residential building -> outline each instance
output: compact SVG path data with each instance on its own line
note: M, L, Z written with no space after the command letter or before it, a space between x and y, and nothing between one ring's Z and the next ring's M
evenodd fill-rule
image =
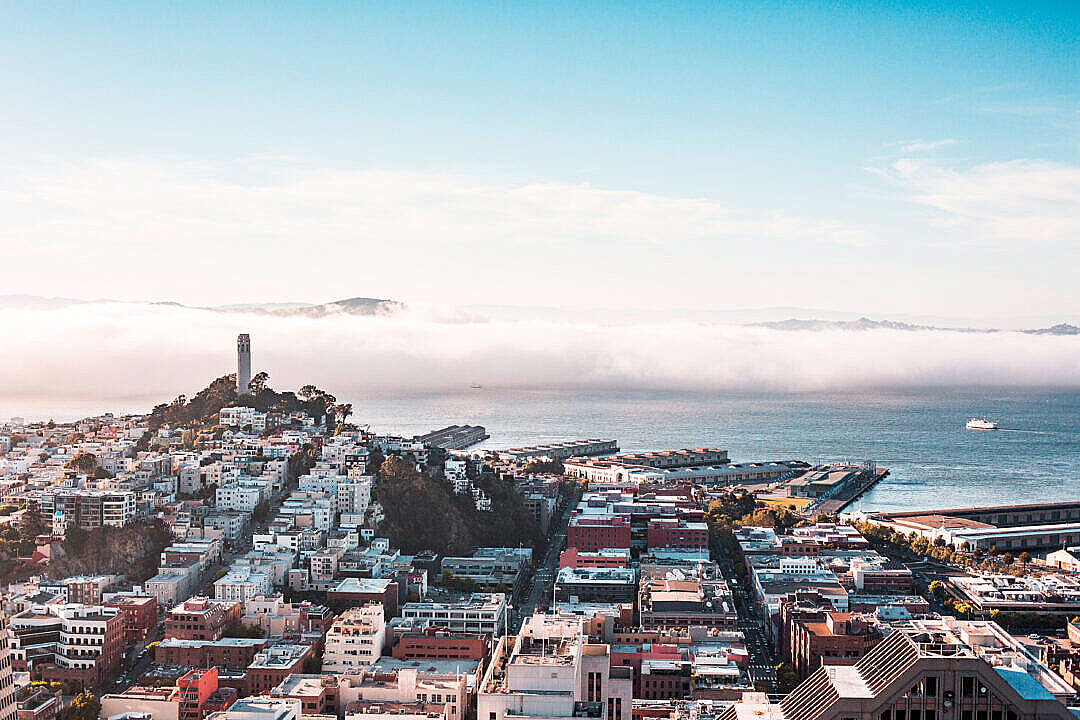
M386 630L383 606L379 604L369 604L362 607L348 609L334 620L327 632L323 654L323 672L339 672L368 667L382 655L386 638Z
M113 607L72 604L50 604L31 608L11 617L8 625L14 668L29 671L32 678L51 681L68 681L84 687L95 687L100 685L118 668L124 644L124 621L118 609Z
M796 672L805 677L822 665L851 665L868 652L881 638L880 630L866 618L855 614L830 611L820 613L820 618L795 620L792 624L789 661Z

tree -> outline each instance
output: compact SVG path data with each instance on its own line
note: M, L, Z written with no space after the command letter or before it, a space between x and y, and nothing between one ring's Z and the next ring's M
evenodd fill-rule
M777 684L777 691L784 694L790 693L796 687L800 684L801 680L800 676L795 672L791 665L785 663L781 663L775 667L775 673Z
M1031 562L1032 558L1031 554L1029 552L1025 551L1019 555L1019 559L1022 564L1026 566Z
M258 395L266 389L269 377L268 373L264 372L259 372L248 382L248 388L253 395Z
M934 597L940 600L944 596L945 590L944 586L939 580L933 580L929 586L929 593Z
M348 417L353 414L353 407L351 403L342 403L334 406L335 419L341 423L345 423Z
M97 697L92 693L84 691L75 696L69 705L62 710L57 716L57 720L97 720L101 709L101 704Z
M92 475L97 465L97 457L91 452L81 452L67 462L67 466L83 475Z

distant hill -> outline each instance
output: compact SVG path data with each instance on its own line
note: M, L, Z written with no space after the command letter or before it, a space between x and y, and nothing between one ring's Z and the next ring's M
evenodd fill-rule
M404 308L404 304L396 300L359 297L348 298L320 304L282 302L278 303L255 303L218 306L192 306L173 301L124 301L107 299L85 300L66 298L50 298L27 295L0 295L0 309L57 310L77 305L82 306L109 303L140 304L161 307L173 307L182 309L203 310L218 313L242 313L268 315L284 317L301 316L316 318L337 314L356 315L372 315L396 312Z
M229 306L218 308L208 308L217 312L240 312L265 314L285 317L292 316L303 316L317 318L336 314L359 315L370 315L395 312L404 308L402 302L386 299L355 297L321 304L308 305L304 304L278 304L239 306L243 309L232 309L238 306Z
M882 329L905 331L926 331L972 333L997 333L1011 331L992 328L945 327L915 324L893 321L883 321L862 317L856 320L789 319L776 321L749 323L748 326L761 327L784 331L814 331L837 330L862 331ZM1065 323L1060 323L1046 328L1020 330L1023 334L1038 335L1054 335L1067 336L1080 335L1080 327Z
M1075 326L1067 323L1060 323L1047 328L1023 330L1025 334L1041 335L1059 335L1063 336L1080 335L1080 327Z
M906 323L906 322L874 320L866 317L862 317L855 320L836 320L798 319L794 318L778 321L752 323L748 325L759 327L766 327L771 329L792 331L797 330L809 330L813 331L834 329L864 331L868 330L883 329L909 331L939 331L977 333L987 333L1000 332L995 329L941 327Z

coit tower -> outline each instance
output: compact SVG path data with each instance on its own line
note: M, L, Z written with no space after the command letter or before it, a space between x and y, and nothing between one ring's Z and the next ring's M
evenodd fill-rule
M237 393L241 395L250 393L249 384L251 380L251 357L250 338L248 334L239 334L237 341Z

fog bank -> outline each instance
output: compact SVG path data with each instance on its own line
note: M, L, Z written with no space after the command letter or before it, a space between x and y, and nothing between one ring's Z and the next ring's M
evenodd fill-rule
M485 387L697 390L723 392L792 392L945 386L1080 386L1080 337L1032 336L1009 332L978 334L931 331L788 331L678 319L632 324L606 323L573 318L515 320L461 312L451 308L414 308L386 316L337 315L318 319L225 313L163 305L96 303L49 310L15 308L0 310L3 338L0 348L0 419L15 414L34 415L33 408L99 407L103 409L145 411L154 403L199 390L209 379L235 371L235 334L248 331L252 337L254 371L267 370L274 388L288 389L312 382L348 400L371 391L456 391L479 383Z

